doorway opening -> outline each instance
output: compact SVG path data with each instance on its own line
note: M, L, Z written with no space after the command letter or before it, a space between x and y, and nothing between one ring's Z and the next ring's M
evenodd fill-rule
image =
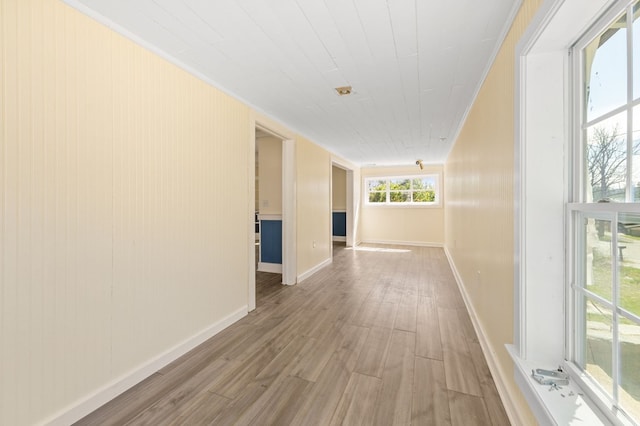
M256 126L255 135L255 274L255 283L256 303L258 307L262 302L281 289L282 279L282 148L283 140L269 132Z
M255 122L255 137L251 140L255 155L255 164L249 172L254 178L253 192L254 198L251 202L252 231L249 240L250 252L248 292L248 312L256 309L256 299L263 299L280 288L281 284L292 285L296 283L295 228L295 142Z
M332 253L332 257L340 250L354 245L355 233L355 221L354 216L357 209L354 203L358 201L354 196L354 178L353 171L349 166L340 163L334 160L331 165L332 170L331 177L331 203Z

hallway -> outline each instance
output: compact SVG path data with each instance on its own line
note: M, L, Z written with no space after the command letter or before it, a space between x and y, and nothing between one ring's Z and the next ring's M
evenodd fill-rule
M258 308L243 319L77 423L81 425L114 424L186 424L190 425L271 424L325 425L329 424L430 425L509 425L508 420L442 248L368 245L351 248L334 246L333 263L296 286L288 287L274 282L271 288L258 292Z

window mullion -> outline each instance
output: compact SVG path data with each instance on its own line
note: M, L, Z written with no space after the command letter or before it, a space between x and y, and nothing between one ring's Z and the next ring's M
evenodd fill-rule
M627 8L626 16L627 38L626 42L627 46L627 127L626 131L627 151L627 170L626 183L627 189L626 200L631 202L635 201L635 193L633 183L633 95L633 8L633 4Z
M620 258L618 255L618 233L616 232L618 224L618 213L615 211L611 227L611 253L613 261L612 264L612 303L613 307L612 312L612 372L613 384L612 388L613 396L616 405L618 405L619 397L618 389L621 382L620 365L619 330L619 324L617 308L619 304L618 295L620 263Z

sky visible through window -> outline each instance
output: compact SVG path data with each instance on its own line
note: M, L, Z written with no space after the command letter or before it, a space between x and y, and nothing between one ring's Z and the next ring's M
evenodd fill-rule
M623 17L621 21L614 22L609 29L593 42L598 45L594 53L591 64L587 63L588 95L586 106L586 121L590 122L610 112L627 104L627 29ZM619 173L626 174L627 167L631 167L631 181L633 187L640 187L640 117L634 117L633 122L632 144L634 152L632 156L632 164L626 164L626 160L619 166ZM627 112L622 112L599 123L592 127L606 128L608 134L616 134L620 144L625 144L627 132ZM617 201L624 201L625 179L613 179L607 187L613 192L617 191L618 196L598 193L597 188L598 184L591 182L594 186L594 202L598 198L611 198ZM634 99L640 96L640 55L633 55L633 95ZM634 52L640 45L640 20L635 20L632 29ZM640 191L634 190L632 194L634 201ZM634 112L640 115L640 107L636 107Z

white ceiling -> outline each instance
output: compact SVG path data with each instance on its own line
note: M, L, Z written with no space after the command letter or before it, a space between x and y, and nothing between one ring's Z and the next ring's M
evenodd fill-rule
M444 162L481 81L521 0L195 0L65 0L70 4L113 26L216 85L331 151L359 165L386 165L415 164L416 158L428 163ZM333 88L349 85L353 87L353 94L339 97Z

